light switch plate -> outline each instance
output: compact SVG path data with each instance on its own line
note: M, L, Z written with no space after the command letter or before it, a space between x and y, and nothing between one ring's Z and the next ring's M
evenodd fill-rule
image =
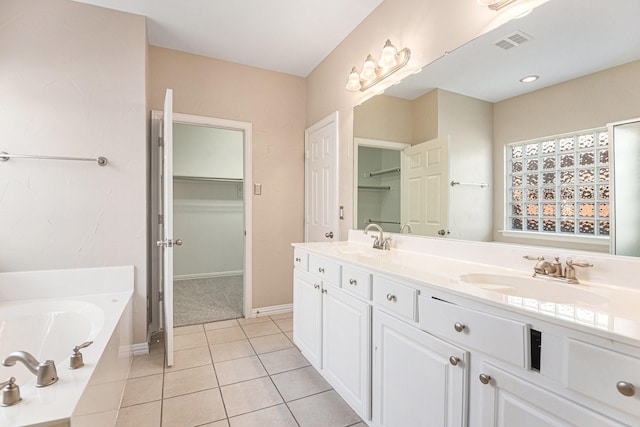
M262 189L262 185L260 184L254 184L254 194L257 195L261 195Z

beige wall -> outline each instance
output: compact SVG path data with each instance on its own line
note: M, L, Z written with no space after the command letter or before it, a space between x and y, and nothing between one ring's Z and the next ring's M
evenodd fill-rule
M395 97L380 95L369 100L361 105L354 108L353 131L355 137L405 143L411 143L412 137L412 105L411 101Z
M539 242L503 237L496 231L503 228L505 195L500 189L504 188L504 145L510 143L559 134L605 126L607 123L640 117L640 60L556 85L494 104L494 175L495 189L494 208L495 240L517 243L536 244L551 246L559 243L547 240ZM598 250L606 250L606 248L588 245L572 245L575 249ZM558 244L566 248L566 241Z
M339 194L339 205L345 205L345 219L340 222L340 236L346 236L353 223L353 108L371 94L346 91L345 86L348 73L354 65L360 68L368 53L378 56L386 39L390 38L398 48L409 47L413 53L406 70L414 71L477 36L496 14L470 0L385 0L307 77L307 127L337 110L340 116L339 123L339 175L340 179Z
M249 122L253 124L253 182L262 184L262 195L253 197L253 308L292 303L292 253L291 242L303 241L305 92L305 80L298 77L167 49L149 46L149 109L162 109L165 88L172 88L174 92L174 112Z
M439 110L439 90L432 90L416 99L412 103L412 125L413 129L412 134L412 145L432 140L438 138L439 134L438 118Z
M88 162L13 159L0 166L0 271L17 271L131 265L135 265L134 340L139 343L146 341L146 279L147 267L145 73L145 21L142 17L63 0L1 0L0 6L0 150L12 153L88 157L106 156L109 162L104 168Z

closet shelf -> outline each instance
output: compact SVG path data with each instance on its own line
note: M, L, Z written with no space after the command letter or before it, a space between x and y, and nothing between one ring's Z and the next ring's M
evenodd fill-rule
M204 177L192 176L178 176L174 175L173 178L175 180L179 180L200 181L223 182L243 183L243 179L225 178Z
M376 171L371 172L368 174L370 178L371 177L376 176L393 173L398 172L400 172L401 169L399 167L397 168L393 168Z
M389 186L368 186L364 185L362 186L358 186L358 189L369 190L389 190L392 188Z

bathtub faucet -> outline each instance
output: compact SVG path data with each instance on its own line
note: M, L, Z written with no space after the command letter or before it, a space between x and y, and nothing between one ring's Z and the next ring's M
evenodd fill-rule
M58 379L57 371L53 360L47 360L42 362L38 362L33 355L25 351L18 351L10 354L3 360L2 364L7 367L14 366L17 361L22 362L37 378L36 387L44 387L55 383Z

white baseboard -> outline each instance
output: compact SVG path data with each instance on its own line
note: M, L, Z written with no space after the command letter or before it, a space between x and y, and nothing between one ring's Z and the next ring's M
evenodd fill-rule
M197 279L203 279L221 277L236 276L245 274L243 270L239 270L235 271L215 272L211 273L191 274L178 275L174 275L174 281L186 280Z
M249 317L260 317L272 315L293 312L293 304L285 304L283 305L278 305L265 307L257 308L252 309Z
M139 343L129 346L128 350L133 356L150 354L149 353L149 347L148 343L144 342L146 343Z

